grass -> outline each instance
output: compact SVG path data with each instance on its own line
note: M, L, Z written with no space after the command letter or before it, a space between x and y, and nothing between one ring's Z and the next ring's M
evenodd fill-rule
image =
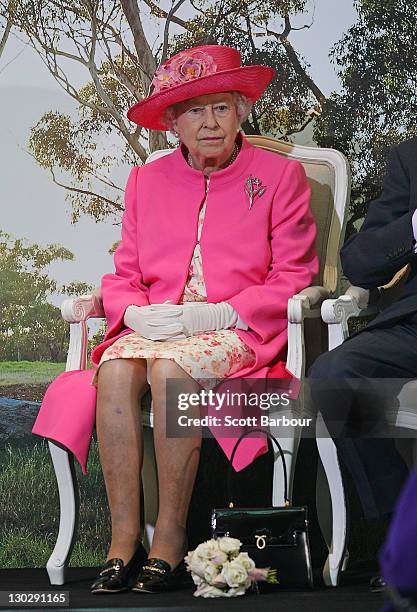
M2 502L0 506L0 568L27 567L44 567L55 545L59 522L59 502L55 477L46 441L32 443L13 443L0 450L0 498ZM96 443L92 442L88 467L88 475L84 477L77 463L76 469L80 492L80 505L79 526L74 549L71 557L70 566L95 566L103 563L110 538L110 524L103 480Z
M30 384L45 384L50 382L58 375L65 370L65 363L57 363L37 361L4 361L0 363L0 385L5 386L9 385Z

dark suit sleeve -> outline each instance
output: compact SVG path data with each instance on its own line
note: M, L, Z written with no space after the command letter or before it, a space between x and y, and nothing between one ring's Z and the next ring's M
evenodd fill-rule
M413 249L414 241L412 226L412 216L415 207L410 204L410 181L409 176L401 160L399 149L394 147L390 155L387 174L383 184L383 188L381 196L370 204L364 223L360 231L347 241L341 251L342 266L345 274L352 284L366 288L380 286L386 283L405 265L415 256Z

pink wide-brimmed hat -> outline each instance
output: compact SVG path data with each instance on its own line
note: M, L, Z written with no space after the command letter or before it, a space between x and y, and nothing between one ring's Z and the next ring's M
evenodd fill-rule
M262 94L275 75L275 70L271 67L259 65L242 66L240 52L228 46L208 45L187 49L175 55L159 67L154 76L152 83L154 89L150 95L130 108L127 114L129 120L146 128L157 130L168 130L163 121L163 116L166 109L175 104L196 97L207 94L231 91L237 91L243 94L255 102Z

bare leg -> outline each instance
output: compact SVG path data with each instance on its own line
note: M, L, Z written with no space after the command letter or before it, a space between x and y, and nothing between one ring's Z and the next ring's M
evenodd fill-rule
M166 410L174 407L166 407L165 386L165 379L170 378L184 379L184 392L198 392L201 386L173 361L168 359L159 359L154 362L151 372L151 384L154 413L154 440L158 472L159 492L159 511L149 557L156 557L167 561L173 569L182 559L187 549L186 524L189 505L199 461L201 442L201 435L191 438L166 438Z
M100 457L106 488L112 522L112 539L107 558L121 558L125 564L129 561L136 549L140 539L140 477L143 455L142 425L139 400L147 388L146 373L146 360L117 359L103 363L99 370L97 403L96 426Z

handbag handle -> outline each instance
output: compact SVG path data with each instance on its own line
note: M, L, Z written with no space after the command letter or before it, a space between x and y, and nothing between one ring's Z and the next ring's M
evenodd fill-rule
M247 431L241 434L236 442L231 454L228 470L227 479L227 489L230 501L229 502L229 508L233 508L234 504L231 498L232 484L232 478L233 460L238 447L243 439L249 435L256 432L262 433L276 445L280 455L282 463L284 480L284 502L285 506L291 506L290 502L288 498L288 483L286 463L283 451L281 446L273 434L263 429L258 428Z

